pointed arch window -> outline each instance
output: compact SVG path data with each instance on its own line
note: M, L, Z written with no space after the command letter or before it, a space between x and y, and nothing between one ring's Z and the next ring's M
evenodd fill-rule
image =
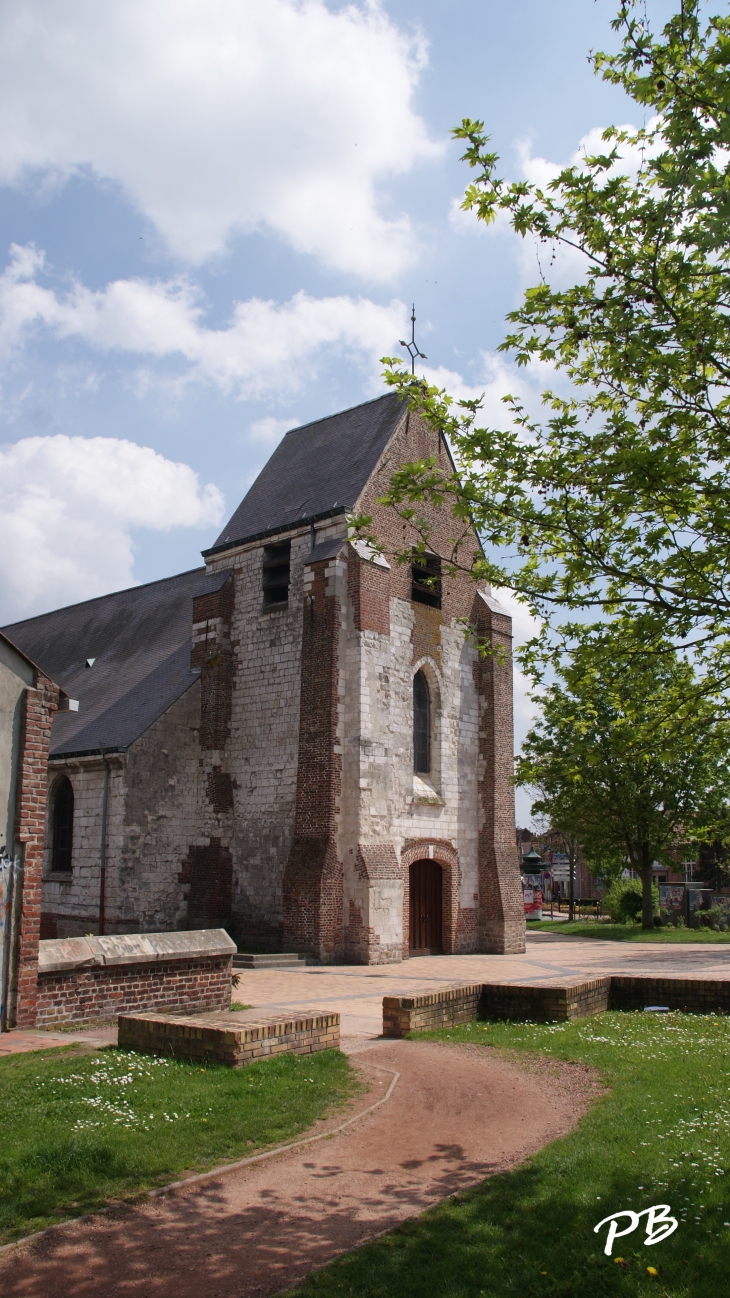
M421 774L429 774L431 767L431 702L429 686L423 671L419 670L413 679L413 725L414 771Z
M53 809L52 842L52 860L51 867L54 872L70 873L72 869L74 799L73 788L69 779L64 776L56 790Z

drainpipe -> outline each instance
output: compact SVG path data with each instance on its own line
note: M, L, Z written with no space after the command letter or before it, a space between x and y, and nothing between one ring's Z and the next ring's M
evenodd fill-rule
M17 1013L21 926L24 879L24 845L16 842L10 923L9 957L5 995L5 1030L15 1026Z
M11 856L7 861L7 876L3 899L0 903L3 908L3 917L2 940L0 959L0 1032L5 1032L9 1030L9 1006L10 956L12 931L13 903L13 895L16 867L15 861Z
M102 814L100 860L100 883L99 906L99 918L98 925L99 935L103 935L105 927L105 899L106 865L107 817L109 774L109 765L106 755L102 754L104 766L104 775L102 799Z

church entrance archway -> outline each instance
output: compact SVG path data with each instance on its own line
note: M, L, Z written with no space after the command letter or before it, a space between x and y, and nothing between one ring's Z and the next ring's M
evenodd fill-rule
M410 956L441 954L443 949L442 930L442 869L436 861L428 859L420 859L411 864L409 870L410 916Z

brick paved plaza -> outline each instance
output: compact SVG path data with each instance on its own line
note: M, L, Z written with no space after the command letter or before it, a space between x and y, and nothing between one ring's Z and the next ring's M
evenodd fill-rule
M691 978L730 977L730 945L625 943L528 933L526 954L514 956L466 955L424 957L389 966L321 966L292 971L243 971L234 999L254 1005L257 1011L303 1008L336 1010L341 1014L342 1043L345 1050L382 1033L382 996L416 995L458 983L496 982L532 983L566 977L647 973Z
M235 1000L255 1007L233 1017L247 1019L261 1016L261 1011L332 1010L341 1014L341 1044L347 1052L382 1034L382 997L420 994L456 984L487 982L536 983L574 977L595 977L607 974L653 974L687 978L730 977L730 945L622 943L535 933L527 935L527 953L516 956L470 955L423 957L388 966L332 965L283 970L239 971L240 981L233 994ZM0 1035L0 1055L75 1042L99 1046L116 1042L116 1028L106 1027L68 1033L27 1030Z

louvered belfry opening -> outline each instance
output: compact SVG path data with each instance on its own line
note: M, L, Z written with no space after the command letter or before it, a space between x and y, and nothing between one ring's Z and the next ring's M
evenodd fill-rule
M263 555L262 578L263 601L264 607L287 604L288 598L290 575L291 541L264 546Z
M53 813L52 871L70 873L72 868L73 827L74 799L73 788L69 779L64 777L57 787L55 795Z
M431 767L430 755L431 743L431 706L429 686L423 671L418 671L414 677L413 686L413 732L414 754L414 772L424 774L429 774Z
M412 582L411 599L416 602L438 609L442 607L442 589L441 560L439 556L414 550L411 568L411 578Z

